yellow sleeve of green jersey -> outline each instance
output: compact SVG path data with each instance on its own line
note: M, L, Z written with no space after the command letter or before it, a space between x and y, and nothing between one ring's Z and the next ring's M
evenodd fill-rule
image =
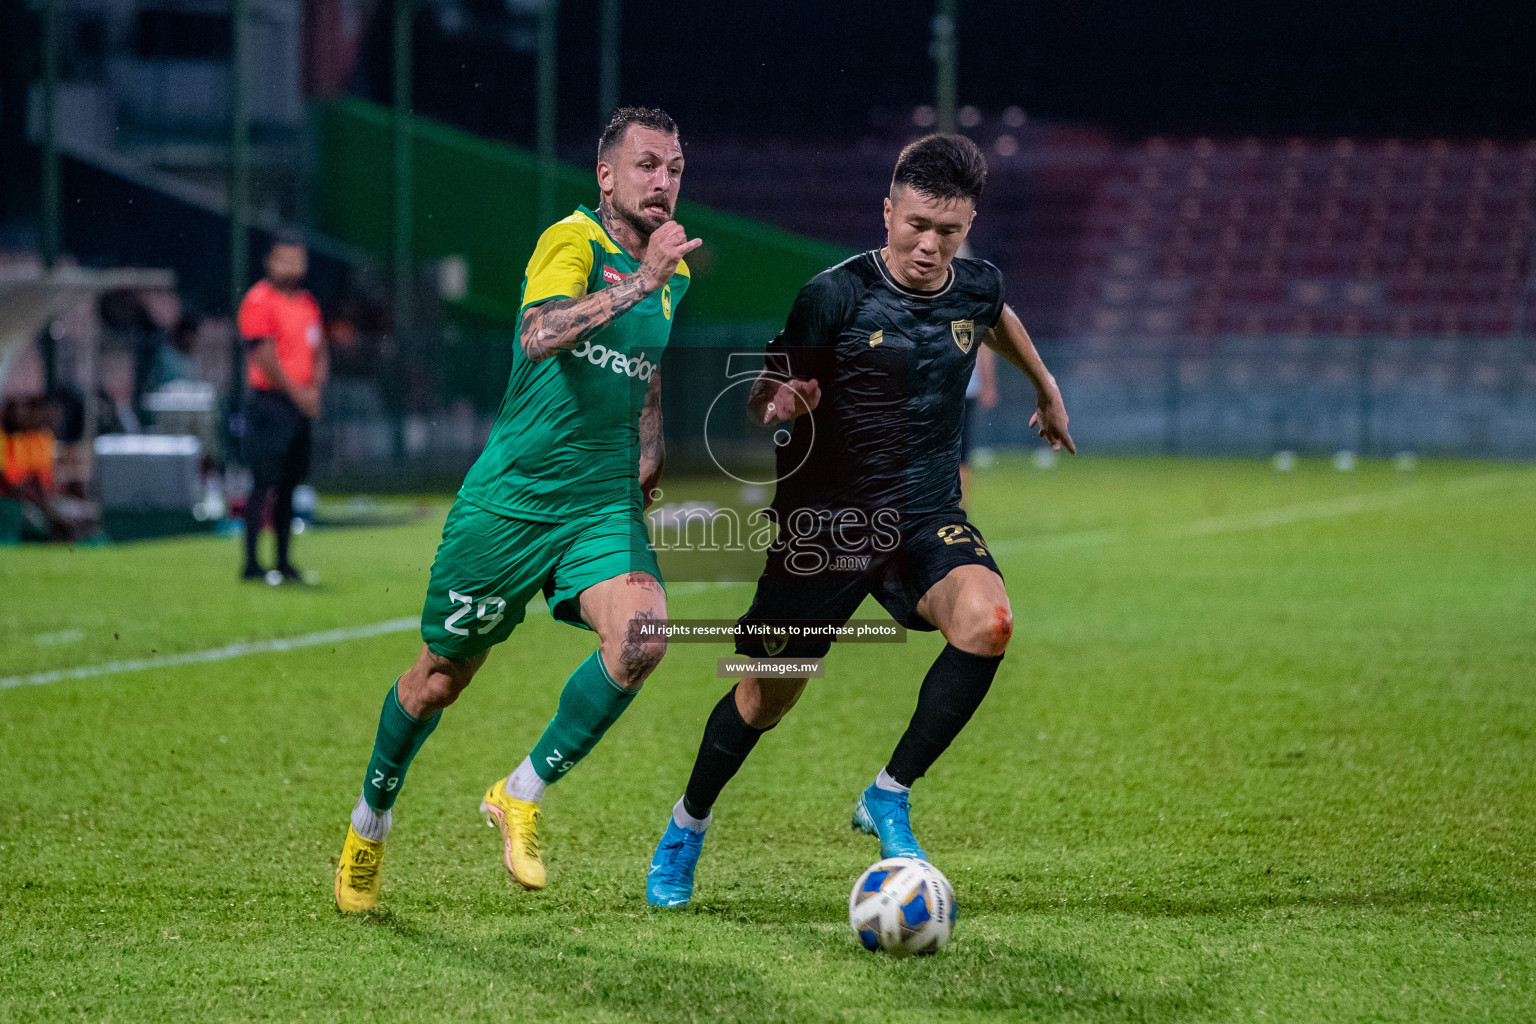
M571 218L552 225L541 236L527 266L522 308L558 298L578 298L586 294L594 259L589 233Z

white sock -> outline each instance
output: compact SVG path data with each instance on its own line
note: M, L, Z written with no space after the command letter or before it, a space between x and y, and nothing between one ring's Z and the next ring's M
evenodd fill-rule
M883 767L875 781L875 787L886 792L907 793L911 792L911 787L900 785Z
M706 830L713 818L712 811L706 818L700 819L688 814L684 806L684 802L681 797L675 805L672 813L673 821L681 828L702 833Z
M541 800L547 785L536 773L529 757L525 757L509 777L505 787L508 794L515 799L536 802Z
M361 795L351 814L351 824L360 837L373 841L381 842L386 838L392 826L392 811L376 812Z

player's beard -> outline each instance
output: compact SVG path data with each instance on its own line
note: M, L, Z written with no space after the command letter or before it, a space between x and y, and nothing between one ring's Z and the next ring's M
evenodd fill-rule
M628 207L615 197L610 198L609 203L615 215L626 223L643 239L648 239L653 232L671 218L670 203L666 200L669 210L664 214L655 214Z

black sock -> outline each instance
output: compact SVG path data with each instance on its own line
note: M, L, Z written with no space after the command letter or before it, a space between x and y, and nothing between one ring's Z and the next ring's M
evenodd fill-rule
M274 492L273 523L276 542L276 566L280 569L290 568L289 557L289 545L293 514L293 485L279 485Z
M948 747L970 719L987 694L1003 656L987 657L968 653L947 644L926 675L920 691L917 707L906 731L898 744L885 770L898 784L909 787L924 774Z
M683 805L688 814L701 819L707 816L723 788L738 771L764 731L751 726L741 717L735 702L736 689L734 685L715 706L707 722L700 748L683 799Z
M244 514L246 567L251 568L259 565L257 554L258 541L263 524L267 498L270 491L267 485L257 483L248 496Z

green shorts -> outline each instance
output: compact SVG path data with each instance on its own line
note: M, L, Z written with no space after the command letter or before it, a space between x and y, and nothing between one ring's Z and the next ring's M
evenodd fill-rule
M637 571L648 573L661 582L661 574L639 511L597 513L555 523L516 519L488 512L460 497L450 510L432 567L421 623L422 639L434 653L457 661L476 657L507 638L523 619L527 604L541 589L555 618L586 629L577 604L580 593L594 584Z

